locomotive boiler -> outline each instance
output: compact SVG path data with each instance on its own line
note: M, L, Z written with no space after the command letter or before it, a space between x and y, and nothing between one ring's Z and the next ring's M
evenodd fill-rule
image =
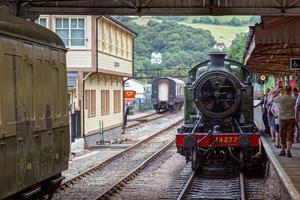
M185 89L185 122L183 126L179 128L176 137L176 142L177 150L181 155L185 156L187 160L192 162L192 167L194 170L199 169L208 161L212 161L221 160L225 162L229 161L236 162L242 167L251 165L253 158L259 150L259 137L258 130L253 120L253 103L251 78L251 72L242 64L232 60L225 59L226 54L222 53L210 53L210 59L199 64L189 71L189 80Z

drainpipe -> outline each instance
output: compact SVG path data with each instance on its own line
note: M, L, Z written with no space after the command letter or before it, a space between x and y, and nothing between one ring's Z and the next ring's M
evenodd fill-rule
M135 78L134 69L134 57L135 59L134 52L134 41L135 37L133 37L132 44L132 61L133 65L132 68L132 74L133 80Z
M131 79L134 79L135 78L134 69L134 41L135 37L133 37L132 44L132 64L133 62L132 67L132 77L130 77L125 80L123 80L123 91L125 91L125 82ZM123 95L123 134L125 131L124 117L126 113L125 106L125 99Z
M90 72L82 79L83 89L83 101L82 99L83 105L83 114L82 112L83 120L82 124L83 136L85 145L86 145L85 128L85 82L88 77L95 72ZM99 40L98 37L99 39L98 30L98 21L101 17L101 16L96 18L96 55L95 53L96 57L96 72L97 74L99 70L98 69L98 44Z
M90 72L82 79L83 89L83 98L82 103L83 101L82 105L83 107L82 112L83 110L82 115L83 117L82 126L83 133L84 143L86 147L86 143L85 128L85 82L88 77L93 73L91 72Z

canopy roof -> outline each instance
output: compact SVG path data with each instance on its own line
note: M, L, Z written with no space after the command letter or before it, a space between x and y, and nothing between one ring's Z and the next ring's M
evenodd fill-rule
M18 15L46 14L83 15L299 15L300 11L300 0L4 0L0 2L0 8L5 6L7 10L14 8Z
M300 16L276 17L272 16L264 16L261 23L254 26L250 28L249 36L244 57L244 63L253 71L259 73L266 73L276 75L288 75L294 73L290 68L290 58L300 57Z

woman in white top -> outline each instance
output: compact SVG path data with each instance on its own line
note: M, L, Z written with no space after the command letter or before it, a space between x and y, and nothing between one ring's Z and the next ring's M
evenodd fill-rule
M280 148L280 144L279 129L279 111L277 103L273 102L272 106L271 111L274 117L274 122L275 126L274 128L276 137L275 135L275 146L278 148Z

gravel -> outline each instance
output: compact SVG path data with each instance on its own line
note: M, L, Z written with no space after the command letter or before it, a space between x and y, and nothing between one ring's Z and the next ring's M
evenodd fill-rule
M173 139L177 129L177 127L164 132L164 133L154 138L150 141L146 143L135 149L131 150L123 156L106 165L106 166L90 175L78 181L73 185L69 188L63 191L59 191L54 197L54 199L92 199L107 189L113 184L122 178L128 173L139 165L145 160L149 157L160 148ZM89 159L89 156L85 157ZM157 132L157 129L154 130ZM163 126L166 127L167 125Z
M122 135L122 140L134 141L138 141L144 139L154 133L165 128L165 127L169 126L179 120L182 119L183 113L181 110L180 112L161 118L160 119L144 123L135 127L131 128L126 130L125 134ZM177 132L174 132L174 138L176 133Z
M176 177L176 176L182 169L185 165L185 161L182 156L176 153L176 149L175 144L173 147L164 153L155 160L151 165L147 166L143 172L136 178L127 184L125 188L117 194L110 198L115 200L128 199L142 199L147 200L147 199L151 200L160 199L167 191Z
M103 148L95 150L85 150L83 154L77 157L73 157L70 159L69 166L68 170L67 170L62 173L66 178L64 182L73 178L79 174L97 164L102 162L110 157L115 155L120 152L124 150L127 146L121 147L116 147L113 145L110 146L114 148ZM125 132L122 136L123 141L128 140L124 144L131 145L151 135L156 132L165 128L169 126L173 123L182 119L182 112L172 115L168 115L167 118L161 118L157 120L152 121L148 123L142 124ZM176 133L174 132L174 138Z

